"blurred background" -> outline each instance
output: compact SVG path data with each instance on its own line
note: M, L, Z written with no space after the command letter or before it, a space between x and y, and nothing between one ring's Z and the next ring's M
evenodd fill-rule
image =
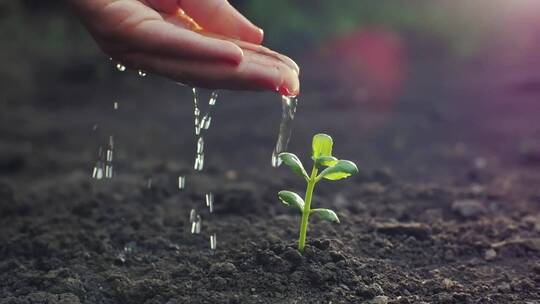
M294 58L302 68L302 93L290 151L303 154L314 132L326 132L335 136L337 153L353 159L365 170L383 170L419 180L477 178L485 168L528 167L540 164L540 2L536 0L440 0L375 1L363 0L289 0L259 1L236 0L230 2L255 23L265 29L265 44ZM0 171L16 178L27 179L30 171L33 177L65 172L71 168L90 171L100 136L119 134L118 149L126 171L142 161L190 163L194 148L190 90L153 75L141 79L135 71L118 72L97 47L76 18L57 0L2 0L0 4L0 31L2 67L0 74ZM214 121L218 128L209 133L210 165L219 170L254 168L267 171L280 117L279 97L270 93L223 92ZM111 104L116 101L120 103L120 112L113 113ZM98 124L102 135L96 135L91 129Z

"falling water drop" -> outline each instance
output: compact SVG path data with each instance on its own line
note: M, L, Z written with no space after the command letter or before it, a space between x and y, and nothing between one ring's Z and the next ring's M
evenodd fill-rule
M210 249L212 250L216 250L217 246L217 237L216 233L215 233L210 236Z
M126 70L126 66L125 66L121 63L120 62L116 64L116 69L121 72L124 72Z
M93 169L92 174L92 178L99 180L103 179L105 174L104 170L105 171L104 165L105 166L104 162L103 147L99 146L101 147L98 147L98 153L97 160Z
M138 70L138 74L140 77L144 77L148 74L143 70Z
M147 181L147 188L150 189L152 188L152 182L153 184L152 178L149 178Z
M194 234L200 234L201 230L202 223L202 219L200 215L197 214L194 221L192 221L191 226L191 233Z
M203 137L199 137L198 141L197 142L197 154L201 154L204 153L204 141Z
M178 188L181 190L185 189L185 183L186 179L185 176L179 176L178 179Z
M114 102L113 104L113 108L114 110L118 110L119 106L119 103L118 102Z
M206 202L206 206L209 208L209 212L212 213L213 213L214 207L214 198L213 193L207 193L205 197Z
M195 160L194 166L194 170L198 171L202 171L204 167L204 154L200 153L202 154L197 154Z
M282 96L282 114L278 138L274 149L272 155L272 166L276 167L280 166L281 162L279 158L279 154L286 151L291 135L292 131L292 123L294 119L295 114L298 101L297 97L292 97Z

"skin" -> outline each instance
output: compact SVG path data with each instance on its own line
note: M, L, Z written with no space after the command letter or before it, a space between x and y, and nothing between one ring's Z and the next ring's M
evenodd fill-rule
M284 95L297 95L299 91L299 69L295 62L287 57L262 46L263 31L243 16L225 0L66 0L79 16L102 50L114 59L130 67L165 76L173 80L187 85L217 89L254 90L268 90L277 91Z

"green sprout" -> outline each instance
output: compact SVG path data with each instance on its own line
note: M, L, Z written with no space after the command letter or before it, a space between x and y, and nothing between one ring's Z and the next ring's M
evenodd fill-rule
M294 172L304 178L307 183L307 187L304 200L297 193L283 190L278 193L279 199L285 204L299 209L302 214L298 246L298 250L302 253L304 252L309 218L311 214L316 214L326 221L340 223L338 216L334 211L327 209L311 209L311 204L313 192L316 184L323 179L334 180L338 180L346 178L358 172L358 168L352 161L344 160L340 160L332 156L333 139L328 135L324 134L317 134L313 137L312 152L313 167L310 175L308 175L301 162L295 154L289 153L283 153L279 154L279 158Z

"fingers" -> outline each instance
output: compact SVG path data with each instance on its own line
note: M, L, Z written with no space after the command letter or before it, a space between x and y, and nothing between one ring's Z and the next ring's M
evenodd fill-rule
M194 32L180 28L162 20L146 20L124 31L123 39L132 49L181 58L186 58L199 59L213 61L223 61L238 64L242 60L243 52L240 48L232 42L205 37Z
M264 55L274 58L281 61L292 69L296 71L297 74L300 74L300 69L296 62L286 56L281 54L261 45L251 43L244 41L239 40L226 37L222 35L217 35L217 34L201 32L201 34L205 36L223 40L229 41L239 46L244 50L248 50ZM167 20L170 22L176 22L173 20Z
M204 62L197 62L186 60L180 60L144 54L133 54L128 57L127 63L146 70L166 76L174 80L182 83L200 87L243 90L266 90L277 91L291 95L296 95L299 91L299 87L298 74L282 62L274 58L259 54L249 50L245 50L244 54L244 58L238 66L234 66Z
M231 39L225 39L234 43L240 47L245 50L249 50L254 52L274 58L281 61L292 69L296 71L297 74L300 74L300 69L296 62L286 56L281 54L261 45L253 44L248 42Z
M202 27L206 31L226 36L232 38L245 41L256 44L261 44L264 35L262 30L253 24L233 7L227 0L177 0L180 7Z
M130 52L150 52L178 58L207 60L211 61L228 62L235 65L241 61L243 54L241 49L232 42L214 39L200 35L194 32L174 25L166 21L156 12L141 2L137 1L111 1L101 3L102 6L86 16L86 24L96 40L100 43L101 48L117 60L122 60L123 54Z

